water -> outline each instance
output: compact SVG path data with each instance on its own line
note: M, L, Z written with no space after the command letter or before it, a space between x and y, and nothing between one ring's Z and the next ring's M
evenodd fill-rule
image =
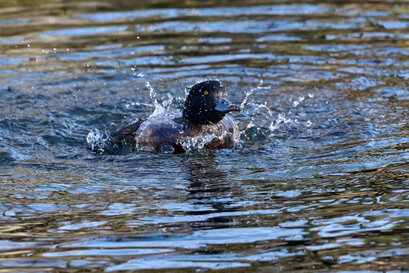
M257 272L290 271L294 272L409 271L409 201L408 145L409 141L408 42L409 7L407 1L381 1L366 3L359 1L231 1L214 5L200 1L127 1L91 2L32 1L29 7L0 0L0 197L0 269L6 272L105 272L148 270L167 272L197 272L217 270L227 272ZM152 113L159 104L166 110L182 108L187 87L208 77L223 80L232 102L243 103L244 112L234 115L242 131L239 145L231 150L209 151L197 149L183 155L143 151L114 155L87 151L87 137L100 137Z

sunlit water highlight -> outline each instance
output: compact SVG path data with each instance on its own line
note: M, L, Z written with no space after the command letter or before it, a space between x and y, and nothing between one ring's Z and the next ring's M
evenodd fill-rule
M200 1L123 1L66 3L33 0L30 7L11 6L10 1L0 1L0 185L2 193L0 203L0 270L7 272L105 272L148 270L163 272L221 271L228 272L295 272L408 271L409 249L408 165L409 113L407 28L409 7L404 1L286 2L282 4L269 1L233 1L211 6ZM105 144L110 133L141 118L169 115L181 110L189 85L208 78L223 80L231 101L242 105L244 111L234 115L241 131L236 148L207 152L196 139L185 142L191 149L184 155L137 150L118 155L107 152Z

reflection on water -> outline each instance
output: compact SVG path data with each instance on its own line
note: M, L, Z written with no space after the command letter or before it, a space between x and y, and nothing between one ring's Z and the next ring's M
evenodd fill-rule
M200 1L116 1L102 2L76 1L0 1L0 189L0 269L11 272L86 271L91 272L152 269L165 272L187 272L223 269L227 272L270 271L326 272L331 271L408 271L409 246L408 233L409 132L408 47L409 6L403 1L381 1L370 3L358 1L250 1L222 1L214 5ZM188 85L206 78L218 78L223 81L233 102L243 103L244 111L236 116L242 133L239 148L217 151L192 151L184 155L142 152L121 155L95 154L87 150L87 141L97 144L104 135L151 113L157 108L151 94L156 93L155 99L166 108L181 109Z

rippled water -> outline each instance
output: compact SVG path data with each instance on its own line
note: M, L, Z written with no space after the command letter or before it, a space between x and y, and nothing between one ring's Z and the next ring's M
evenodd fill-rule
M284 1L222 1L217 5L207 1L123 1L89 2L32 1L32 6L23 6L24 1L0 1L0 217L0 269L7 272L109 272L153 269L165 272L219 271L232 272L402 271L409 270L409 133L408 48L409 4L405 1ZM111 132L153 112L154 106L147 83L151 85L160 104L174 98L170 106L180 110L188 85L207 78L217 78L223 81L233 102L244 104L244 112L235 115L242 132L239 148L218 151L193 151L183 155L143 152L115 155L93 153L87 150L87 135L91 132Z

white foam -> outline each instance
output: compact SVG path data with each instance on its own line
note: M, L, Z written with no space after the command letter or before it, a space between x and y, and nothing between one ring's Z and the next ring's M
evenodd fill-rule
M108 136L99 130L97 129L92 129L87 135L86 139L87 141L88 146L90 150L95 152L102 153L104 152L104 149L105 145L109 138L109 136Z

